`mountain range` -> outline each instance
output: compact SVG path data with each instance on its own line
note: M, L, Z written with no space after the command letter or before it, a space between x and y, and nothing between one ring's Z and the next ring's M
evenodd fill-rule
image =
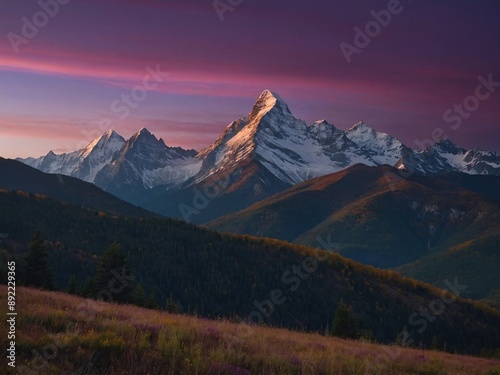
M437 176L416 174L402 178L398 169L386 165L369 167L361 163L335 173L315 178L293 186L234 213L222 216L207 223L206 227L223 232L273 238L303 245L318 247L325 241L336 246L332 250L356 261L382 268L392 268L408 276L440 286L444 277L457 277L468 286L463 296L484 301L495 306L500 306L500 285L498 256L500 237L500 176L476 175L457 173ZM87 207L94 210L108 212L129 217L155 217L150 212L134 207L93 185L75 178L44 173L16 161L0 159L0 187L7 190L25 192Z
M40 158L17 159L44 172L63 174L91 182L122 199L166 216L177 217L196 223L205 223L216 218L239 210L299 183L335 172L360 163L370 166L391 165L405 173L438 174L461 172L472 174L500 175L500 156L494 152L478 150L465 150L445 139L422 151L414 151L393 136L377 131L361 122L344 132L323 119L309 125L294 116L283 99L266 89L260 96L249 114L229 124L215 142L199 152L168 146L144 128L127 140L111 130L92 142L84 149L66 154L57 155L51 152Z
M392 343L406 333L412 338L412 346L443 348L448 351L472 354L487 353L496 349L500 343L500 316L498 311L486 305L461 298L465 289L460 279L443 275L439 285L443 290L388 270L382 270L347 259L335 253L276 240L218 233L177 220L147 215L133 217L95 209L83 204L73 204L26 191L36 189L36 183L44 178L57 180L57 176L49 175L33 170L34 181L24 179L25 173L6 177L0 184L0 232L0 266L2 276L7 277L7 262L15 259L19 265L17 282L22 284L25 274L21 266L29 250L29 238L38 229L43 235L49 265L54 271L55 286L60 291L73 280L76 289L86 297L99 297L99 290L92 287L91 277L95 274L98 261L111 244L121 243L134 278L125 277L126 282L139 283L162 306L176 305L177 311L207 318L227 318L235 321L270 325L320 333L328 332L337 306L349 305L349 316L362 336L382 343ZM69 194L97 189L89 183L79 182ZM114 206L116 198L102 192L102 201L112 200L108 206ZM10 161L0 164L3 173L18 162ZM330 251L331 240L326 236L319 245ZM433 309L434 303L447 301L443 311ZM17 185L18 190L4 189L5 181L12 186ZM64 194L69 184L54 187ZM111 289L110 282L111 299L123 289ZM107 335L102 341L109 350L110 341ZM163 320L151 329L169 324ZM216 336L216 341L229 345L223 338ZM60 320L51 326L60 331ZM94 349L94 345L76 344ZM48 302L53 305L56 301L49 297ZM21 348L33 348L34 343ZM432 315L426 315L428 306ZM76 311L86 309L80 305Z
M249 115L231 123L213 144L199 152L170 147L143 128L127 140L110 130L84 149L59 156L51 152L43 158L18 161L0 159L0 265L14 257L20 261L27 254L29 238L37 228L44 234L58 290L72 279L82 288L91 282L97 260L111 243L121 242L136 280L163 306L174 303L181 311L202 316L245 320L256 311L267 317L266 324L324 333L332 318L332 307L346 302L363 336L383 342L392 342L401 330L408 329L424 347L438 340L439 347L469 353L498 348L498 311L471 300L457 300L421 334L411 317L424 306L431 306L447 293L420 281L439 286L460 285L460 295L500 306L498 259L500 236L500 183L498 154L477 150L465 151L446 139L423 151L414 151L395 138L359 123L345 132L322 120L309 125L293 116L285 102L275 94L265 90ZM276 289L286 293L284 304L275 306L272 314L261 308ZM143 209L206 225L200 227L150 213ZM410 280L393 271L377 269L371 266L389 268L422 281ZM326 260L314 260L319 253Z

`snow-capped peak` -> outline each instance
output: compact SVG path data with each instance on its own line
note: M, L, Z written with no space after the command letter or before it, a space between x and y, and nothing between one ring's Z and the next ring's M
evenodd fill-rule
M319 120L314 122L313 124L309 126L308 131L311 135L313 135L316 139L321 140L325 142L335 142L340 138L345 137L344 132L338 129L327 121L323 119L324 120Z
M422 173L443 173L451 171L459 171L474 174L491 174L500 175L500 155L489 151L473 150L466 151L446 139L423 151L415 152L393 136L373 129L361 121L346 131L337 128L325 120L319 120L309 125L294 117L281 97L269 90L263 90L249 115L229 124L215 142L197 154L194 150L170 147L143 127L126 141L111 129L93 141L84 149L67 154L56 155L52 152L38 159L30 158L21 161L45 172L66 174L94 183L102 188L136 204L142 200L144 192L160 186L164 189L176 188L203 180L220 172L234 171L233 185L245 180L244 171L249 171L257 176L258 185L252 187L264 188L271 192L276 192L272 181L279 182L276 186L292 185L319 176L338 171L355 164L379 165L388 164L403 169L413 168Z
M283 103L284 103L283 99L277 94L267 89L262 92L257 101L257 102L264 101L279 101Z
M363 122L358 122L346 132L346 137L356 144L360 150L366 150L377 164L384 164L393 165L397 163L403 152L407 147L400 141L396 138L382 132L377 131L367 125Z
M112 148L114 153L121 148L125 143L124 138L112 130L108 130L101 136L93 140L83 151L81 155L82 159L88 157L94 150L106 148Z
M127 140L125 146L125 150L127 149L133 148L136 144L137 143L149 143L154 144L158 143L158 138L157 140L156 136L149 132L147 128L142 128L131 136L129 140ZM124 150L121 151L123 154Z
M357 123L347 130L347 132L354 132L363 133L368 132L372 133L376 131L375 130L367 125L363 122L362 121Z
M463 149L454 143L449 140L445 138L443 138L433 145L432 147L430 148L439 150L440 152L444 152L454 154L461 154L465 153L466 150Z
M120 136L112 129L110 129L108 130L102 135L108 138L110 138L116 136Z
M338 130L334 125L323 119L324 120L318 120L313 123L310 127L313 128L322 129L320 130L333 129Z
M280 96L274 93L269 90L264 90L258 99L254 106L252 111L249 116L249 123L254 119L258 121L266 114L273 110L291 117L291 113L287 105Z
M144 127L142 128L134 134L131 138L136 139L140 137L147 137L151 136L155 138L156 140L156 137L146 128Z
M351 140L361 147L370 147L374 143L380 146L386 146L390 143L395 143L399 146L403 144L400 141L386 133L380 132L370 127L363 122L359 122L346 131L346 136Z
M324 123L329 124L327 123L329 122L324 119L320 119L322 120L318 120L313 123L316 124L320 125L321 124L326 124Z

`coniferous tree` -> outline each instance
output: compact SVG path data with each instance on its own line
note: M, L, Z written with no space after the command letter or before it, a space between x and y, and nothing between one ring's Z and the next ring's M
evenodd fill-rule
M430 347L431 350L438 350L439 348L438 341L436 335L433 335L432 340Z
M126 256L122 251L121 244L113 243L100 258L97 265L95 279L95 287L97 298L107 299L107 301L128 302L133 302L132 292L134 287L133 282L133 277L126 263Z
M29 286L39 287L50 290L54 289L53 276L47 262L48 254L40 231L36 229L30 244L30 251L25 259L26 263L25 278L26 285Z
M144 307L146 307L146 296L143 287L139 284L137 284L134 288L131 294L132 303L139 306Z
M173 295L170 295L166 303L166 310L170 313L178 314L182 312L182 310L179 305L179 304L175 302L172 296Z
M150 293L150 294L146 301L146 307L152 309L158 309L159 307L158 303L154 294L152 293Z
M89 277L83 287L80 294L82 297L91 298L96 298L96 293L95 282L94 277Z
M78 285L77 281L76 276L74 273L70 279L69 278L68 284L66 289L67 293L72 294L77 294L78 292Z
M336 311L332 326L331 332L333 336L337 336L343 338L347 338L354 339L358 337L358 334L355 320L353 319L351 309L341 300L338 305Z

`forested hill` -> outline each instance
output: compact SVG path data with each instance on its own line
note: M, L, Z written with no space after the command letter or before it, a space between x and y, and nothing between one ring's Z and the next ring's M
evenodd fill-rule
M0 188L10 190L20 190L25 192L47 196L62 201L68 202L111 213L137 217L142 216L157 216L145 210L134 206L104 191L93 184L72 177L55 174L47 174L26 165L18 161L6 159L0 157Z
M2 191L0 195L0 232L5 234L0 243L0 252L3 263L10 256L17 257L20 265L27 250L27 244L36 228L40 229L50 248L50 265L54 271L57 288L65 287L73 273L81 286L94 271L97 259L114 241L122 244L133 273L146 292L153 292L161 306L173 301L183 312L209 317L226 317L238 320L253 320L259 323L310 331L326 331L341 300L348 308L360 334L382 342L394 342L406 328L414 345L429 346L433 343L450 351L478 353L483 349L494 349L500 347L500 318L498 311L479 304L454 298L434 287L409 279L404 279L397 273L379 270L347 260L338 255L274 240L224 235L181 222L167 219L119 217L26 193ZM439 314L426 321L421 314L439 306ZM332 242L330 238L324 238L319 245ZM269 308L269 300L277 301Z

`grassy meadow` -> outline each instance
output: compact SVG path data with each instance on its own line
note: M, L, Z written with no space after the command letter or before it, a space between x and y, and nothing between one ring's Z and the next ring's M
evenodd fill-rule
M425 375L442 374L464 375L481 374L500 374L500 360L454 355L438 352L379 345L367 342L346 340L317 334L309 334L267 327L257 327L226 321L216 321L129 306L105 303L56 292L49 292L26 288L17 288L17 295L16 370L11 374L107 374L112 375L139 374L214 374L242 375L267 374L311 375L316 374L379 374L390 375L413 374ZM0 290L1 301L6 301L7 286L1 285ZM2 337L6 337L7 323L2 319ZM6 315L6 303L0 310Z

